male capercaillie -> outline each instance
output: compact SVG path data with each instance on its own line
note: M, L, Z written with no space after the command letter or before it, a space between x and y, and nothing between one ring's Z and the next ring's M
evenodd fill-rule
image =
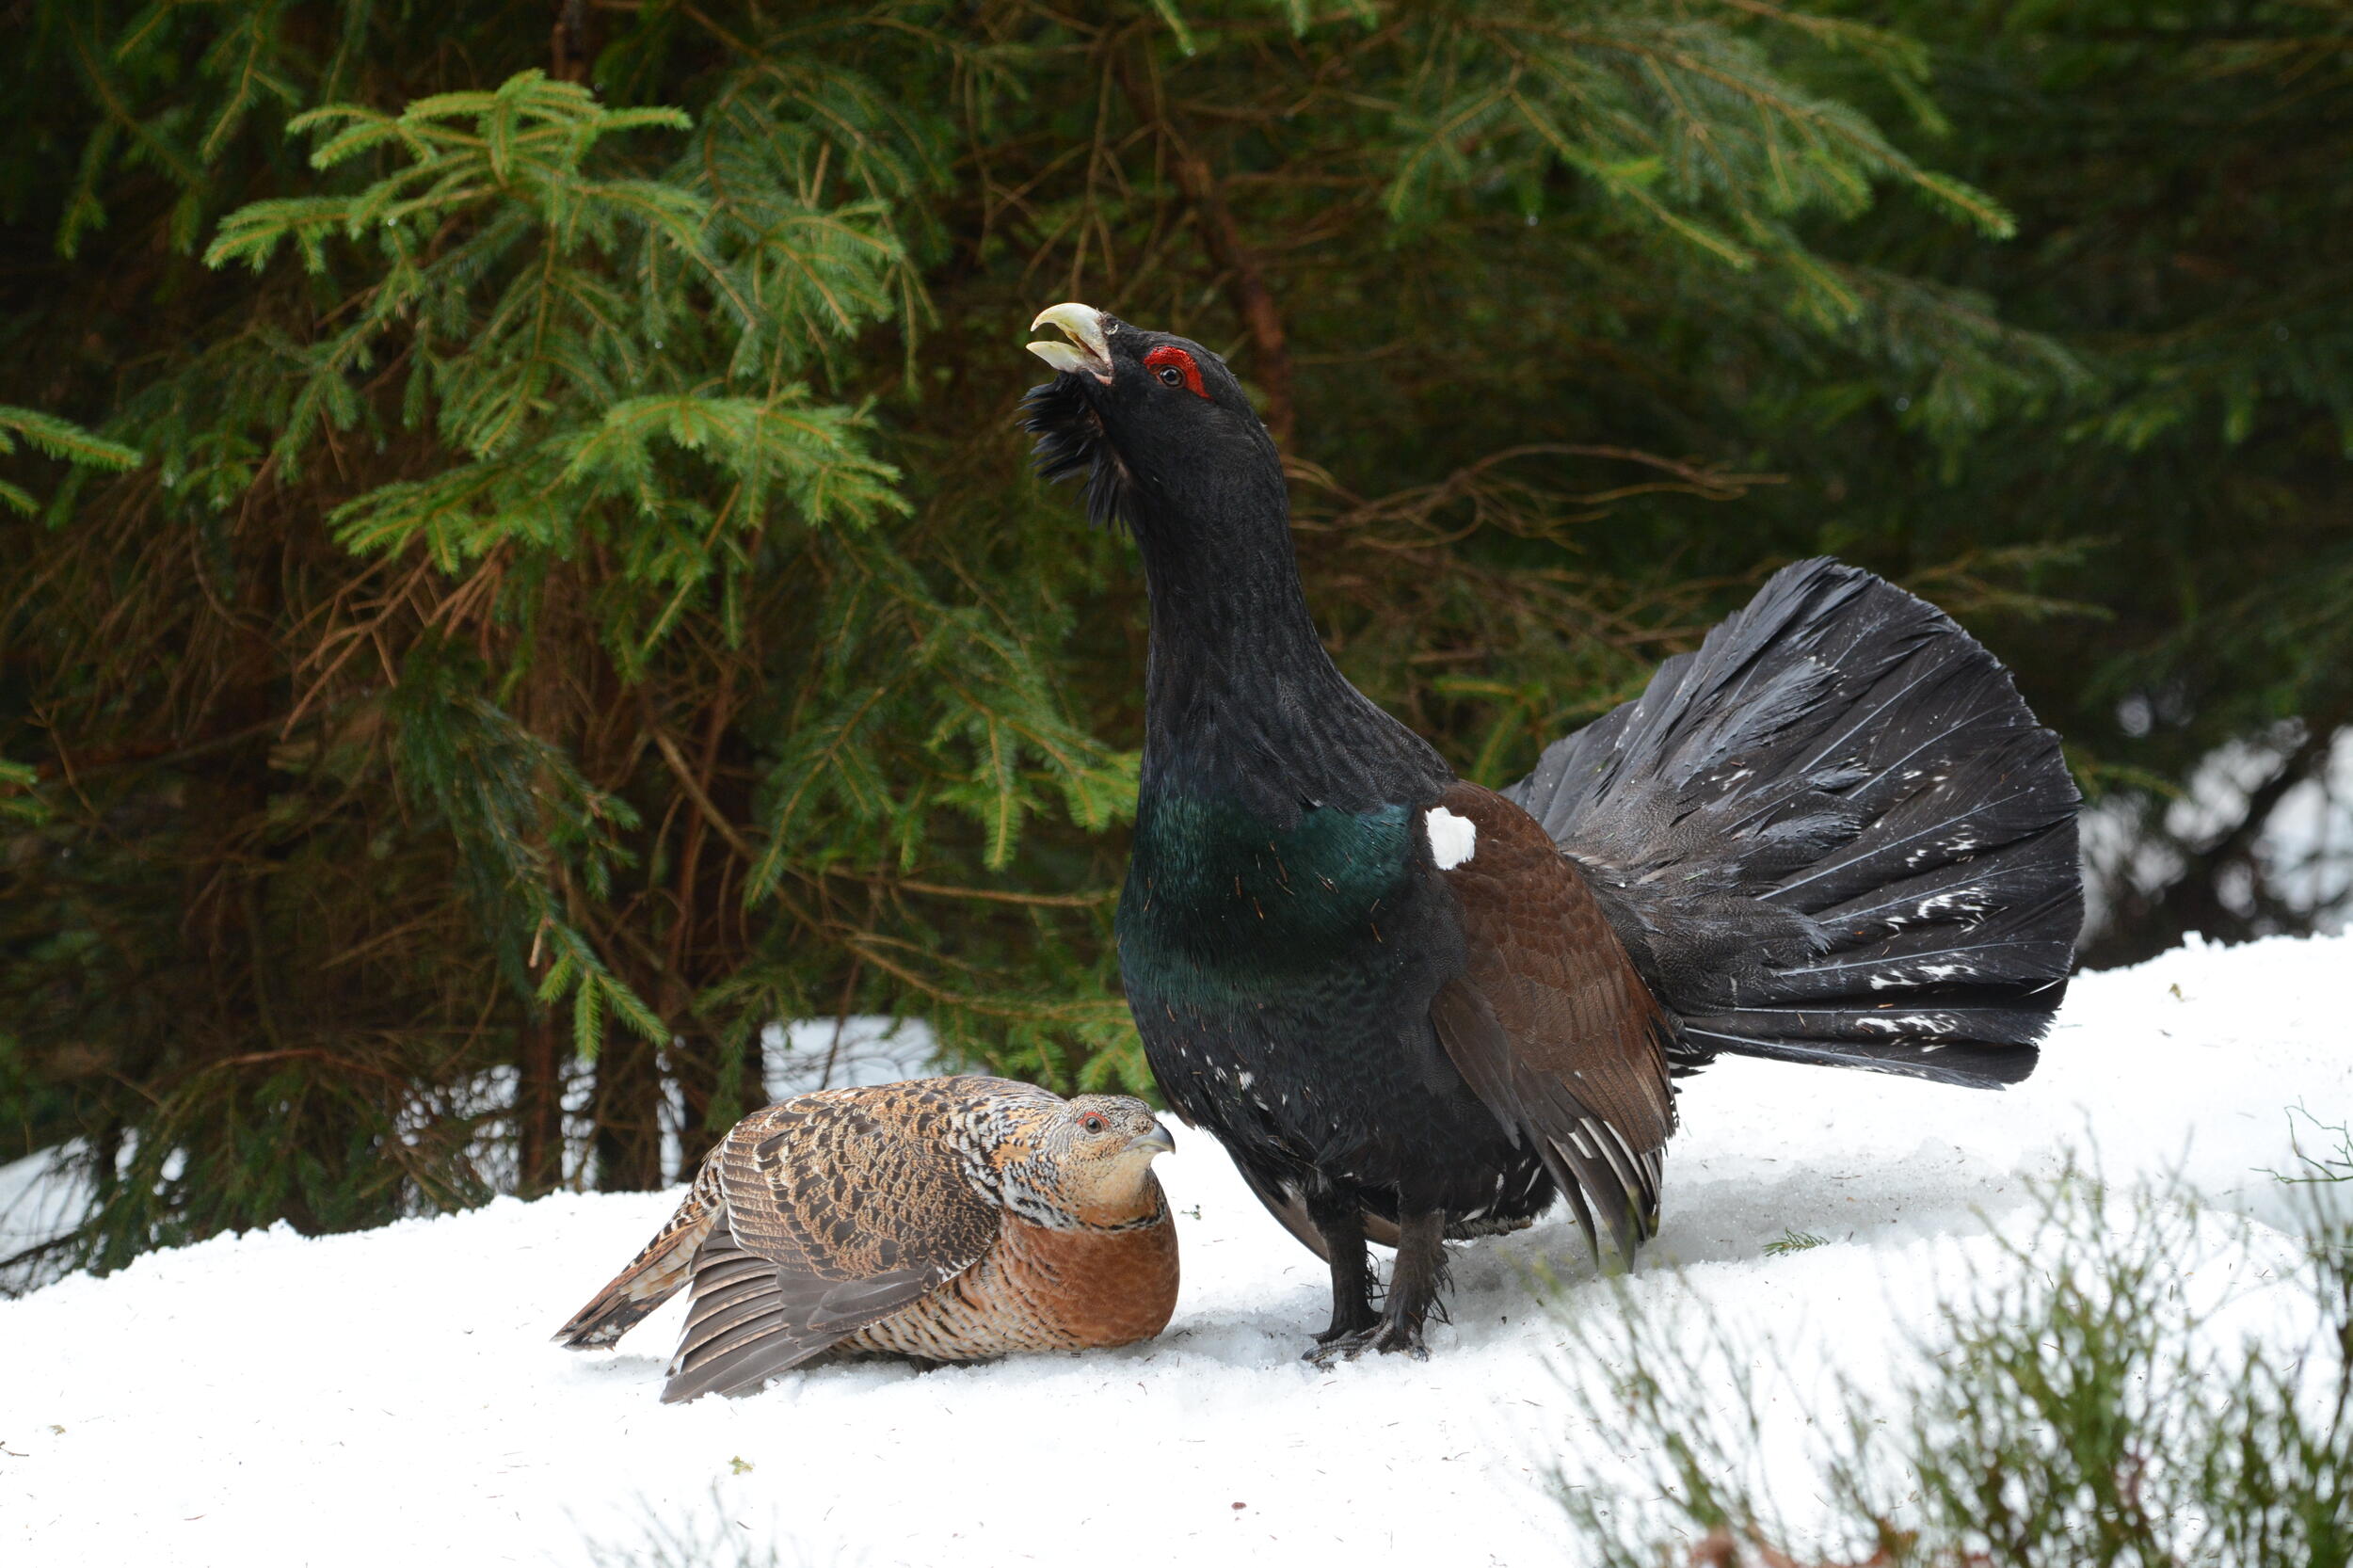
M1675 1124L1673 1078L1728 1052L1997 1087L2025 1078L2064 986L2081 912L2073 789L2053 734L2038 726L1994 659L1940 611L1866 573L1824 560L1786 568L1694 652L1668 661L1641 696L1548 748L1532 775L1499 793L1457 779L1433 749L1351 687L1323 651L1303 600L1276 449L1224 362L1198 345L1070 303L1041 314L1070 340L1031 345L1061 373L1024 405L1046 475L1084 474L1089 514L1124 520L1137 541L1151 596L1146 727L1134 847L1116 922L1125 986L1157 1080L1174 1109L1217 1134L1268 1208L1331 1265L1334 1311L1317 1354L1418 1349L1443 1274L1443 1240L1523 1226L1562 1194L1590 1239L1629 1257L1657 1224L1662 1150ZM1385 1303L1375 1311L1367 1239L1399 1248Z

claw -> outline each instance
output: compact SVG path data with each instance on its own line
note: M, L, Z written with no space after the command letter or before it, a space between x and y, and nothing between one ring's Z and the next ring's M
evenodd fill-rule
M1367 1328L1337 1336L1318 1336L1318 1342L1302 1358L1327 1370L1341 1361L1353 1360L1369 1350L1384 1353L1404 1353L1418 1361L1428 1361L1428 1352L1419 1331L1386 1319Z
M1301 1359L1328 1371L1340 1361L1353 1360L1362 1351L1364 1333L1353 1334L1328 1340L1321 1339L1303 1354Z

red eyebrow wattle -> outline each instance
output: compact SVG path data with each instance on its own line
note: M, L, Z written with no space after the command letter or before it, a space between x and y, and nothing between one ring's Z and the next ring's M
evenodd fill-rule
M1149 369L1155 370L1171 366L1177 368L1183 376L1185 385L1194 395L1208 397L1199 370L1192 356L1183 349L1172 346L1162 346L1147 352L1143 362Z

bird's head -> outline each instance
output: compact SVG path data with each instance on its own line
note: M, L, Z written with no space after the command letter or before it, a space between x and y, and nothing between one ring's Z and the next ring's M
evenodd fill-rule
M1054 1207L1087 1225L1122 1224L1156 1213L1161 1200L1149 1168L1154 1158L1174 1149L1173 1139L1144 1101L1127 1096L1082 1095L1067 1100L1034 1135L1048 1174L1042 1185L1050 1186Z
M1024 427L1035 434L1038 470L1048 480L1086 472L1089 515L1098 523L1117 515L1142 529L1147 514L1192 501L1209 504L1221 486L1272 484L1280 494L1281 472L1273 444L1241 385L1219 356L1192 341L1134 327L1088 305L1064 302L1040 312L1032 330L1051 327L1065 335L1030 343L1029 349L1059 372L1054 380L1032 390L1024 403Z

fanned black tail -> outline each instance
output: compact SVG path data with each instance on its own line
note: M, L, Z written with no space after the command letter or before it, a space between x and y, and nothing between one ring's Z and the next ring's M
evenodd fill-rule
M2054 733L2039 726L1995 659L1942 612L1868 573L1823 558L1785 568L1694 652L1666 662L1641 696L1548 747L1533 773L1508 792L1584 870L1649 984L1680 1019L1679 1064L1693 1066L1721 1052L1860 1067L1988 1088L2024 1080L2062 994L2082 917L2075 791Z

